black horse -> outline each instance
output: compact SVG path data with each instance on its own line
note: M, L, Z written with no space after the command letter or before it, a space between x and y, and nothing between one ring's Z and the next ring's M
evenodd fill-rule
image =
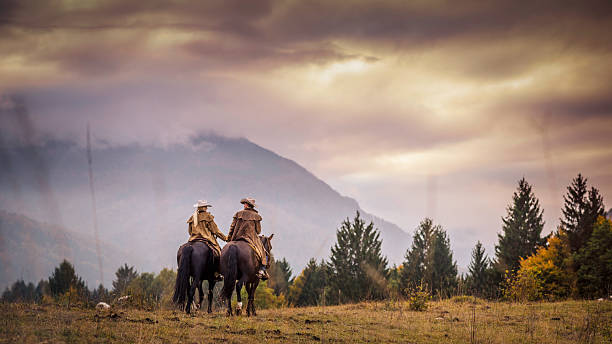
M199 292L199 308L201 308L204 294L202 288L203 281L207 279L209 288L208 295L208 313L212 313L213 289L216 283L214 274L215 270L213 253L211 248L207 244L203 242L196 241L196 242L185 244L178 248L177 257L178 268L173 298L173 302L178 305L184 306L186 313L190 313L192 304L194 300L195 289L198 288ZM187 302L185 306L185 296L187 296ZM190 277L194 278L190 284Z
M252 315L256 316L254 301L255 291L259 283L259 279L257 273L259 269L259 265L254 252L247 242L238 240L230 242L222 248L220 263L220 270L224 277L224 284L222 294L227 303L227 316L233 315L231 304L231 298L235 287L236 288L238 304L236 310L237 315L241 315L242 302L240 293L243 285L246 286L248 297L248 302L246 310L248 316ZM261 235L259 237L264 247L268 265L271 258L271 240L274 234L267 237Z

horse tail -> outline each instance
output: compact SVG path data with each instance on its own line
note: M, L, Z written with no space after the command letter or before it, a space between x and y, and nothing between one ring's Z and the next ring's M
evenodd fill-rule
M235 245L231 245L228 249L227 254L227 261L225 262L224 277L224 283L222 293L225 299L231 299L232 294L234 290L237 278L238 254L238 250Z
M188 291L189 287L190 278L189 271L191 263L191 258L193 250L191 245L186 245L182 251L175 284L175 288L173 298L173 302L176 304L184 304L187 291Z

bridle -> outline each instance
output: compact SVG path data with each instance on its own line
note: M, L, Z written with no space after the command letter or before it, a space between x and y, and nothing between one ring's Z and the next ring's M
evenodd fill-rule
M270 246L270 243L268 238L263 235L262 236L264 243L263 247L266 255L266 262L267 260L266 268L268 268L270 267L271 257L271 253L269 248L268 250L268 246Z

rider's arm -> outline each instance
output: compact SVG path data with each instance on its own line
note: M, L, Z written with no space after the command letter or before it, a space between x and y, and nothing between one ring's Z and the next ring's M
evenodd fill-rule
M234 217L232 223L230 227L230 230L228 236L227 235L228 241L231 241L233 237L234 232L236 225L237 219L238 218Z
M256 234L261 234L261 225L260 221L255 221L255 226Z
M188 232L189 236L192 236L193 234L193 228L192 224L193 222L191 221L189 222L188 223Z
M216 236L222 240L227 242L228 241L228 237L225 236L219 229L214 220L210 222L211 228L211 232Z

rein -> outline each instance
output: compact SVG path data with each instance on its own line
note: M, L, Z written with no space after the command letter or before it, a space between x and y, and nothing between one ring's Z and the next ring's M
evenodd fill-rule
M266 262L267 260L266 268L268 268L270 267L271 255L270 250L265 246L269 246L269 243L267 237L265 241L265 243L268 245L262 245L264 249L266 256Z

